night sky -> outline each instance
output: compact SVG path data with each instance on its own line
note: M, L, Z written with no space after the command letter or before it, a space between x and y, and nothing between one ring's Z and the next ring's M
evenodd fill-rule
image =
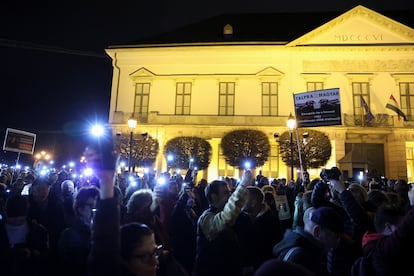
M36 151L43 149L53 152L60 158L68 158L78 156L83 146L81 142L87 131L85 127L95 122L107 122L108 118L112 71L111 60L103 50L110 45L121 44L167 31L217 15L225 13L276 12L347 11L356 5L361 4L376 11L410 9L414 9L414 0L334 1L330 0L310 1L306 0L278 1L224 0L200 1L137 1L100 1L96 4L89 1L49 1L7 0L0 3L0 47L2 59L0 70L1 111L0 122L0 135L3 141L6 128L12 128L37 133ZM17 152L0 152L0 160L16 158ZM21 160L30 159L30 155L22 154Z

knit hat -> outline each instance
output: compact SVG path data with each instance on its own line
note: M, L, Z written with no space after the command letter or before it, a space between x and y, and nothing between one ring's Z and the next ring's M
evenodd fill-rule
M343 219L333 208L329 207L319 207L312 212L311 219L313 222L334 232L338 234L342 234L344 230L344 223Z

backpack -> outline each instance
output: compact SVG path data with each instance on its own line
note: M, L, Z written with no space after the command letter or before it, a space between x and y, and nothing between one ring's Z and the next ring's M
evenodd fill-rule
M375 275L375 273L372 262L372 257L373 251L369 251L368 255L361 256L356 259L352 266L351 271L351 276L368 276Z

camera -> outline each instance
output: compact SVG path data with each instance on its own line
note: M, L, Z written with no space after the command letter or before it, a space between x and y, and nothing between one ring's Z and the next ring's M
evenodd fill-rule
M329 182L330 179L339 180L339 178L341 174L340 170L336 167L332 167L331 169L322 169L320 176L325 182Z

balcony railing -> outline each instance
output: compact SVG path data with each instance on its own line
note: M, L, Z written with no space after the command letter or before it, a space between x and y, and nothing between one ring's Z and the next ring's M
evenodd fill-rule
M344 113L343 116L343 124L346 126L353 126L374 127L394 127L394 116L389 115L380 113L381 114L374 114L374 118L371 122L366 121L366 117L361 115L353 115Z
M286 126L287 116L265 116L243 115L229 116L207 115L161 115L157 112L151 112L145 115L134 114L134 118L141 124L174 125L232 125L255 126ZM381 128L404 127L414 127L414 121L398 122L398 117L386 114L374 114L374 119L370 122L365 121L365 117L343 113L342 120L344 126L351 127L377 127ZM118 111L113 114L112 124L125 124L132 115L133 114L120 111Z
M255 126L259 125L264 126L286 126L287 116L255 116L251 115L235 116L200 115L161 115L156 112L151 112L146 116L135 115L133 116L140 124L181 125L232 125ZM119 111L114 113L112 124L125 124L132 114Z

